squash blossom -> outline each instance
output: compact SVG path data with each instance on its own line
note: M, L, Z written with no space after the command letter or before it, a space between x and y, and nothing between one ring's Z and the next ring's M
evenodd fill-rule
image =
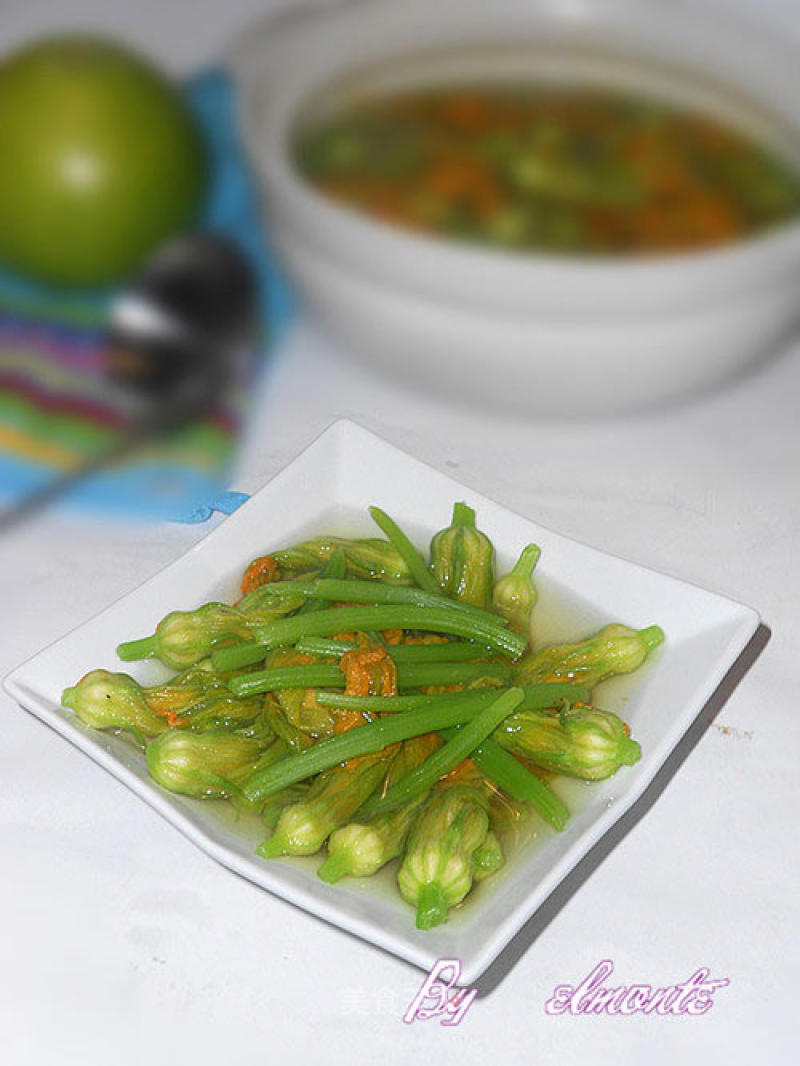
M220 730L200 734L170 729L151 742L146 751L147 766L154 779L163 787L171 791L199 798L225 797L238 791L238 785L252 773L265 749L261 741Z
M489 830L488 804L479 792L468 786L455 785L435 792L420 813L411 830L397 880L401 896L417 910L416 924L419 929L428 929L447 920L448 910L462 901L471 889L474 875L473 856L485 839Z
M554 645L524 656L514 667L515 684L526 685L549 681L572 681L590 688L613 676L632 672L642 665L649 652L664 641L664 633L657 625L638 630L619 624L609 624L590 637L577 643Z
M110 672L102 669L96 669L88 673L75 685L64 690L61 700L63 706L71 709L84 724L97 729L125 729L130 731L138 738L158 735L170 726L166 717L161 716L148 705L143 691L136 681L127 674Z
M600 780L611 776L622 766L635 764L641 757L640 745L629 737L625 724L611 712L585 706L559 715L538 711L518 711L508 716L494 734L494 739L506 749L531 761L536 765L553 772L589 780Z
M460 502L454 505L451 525L440 531L432 538L430 547L431 569L438 584L444 593L462 602L481 608L490 608L494 578L494 548L489 538L476 527L474 510L464 503Z
M538 545L531 543L524 548L511 572L496 581L492 593L492 605L495 611L507 619L514 630L523 634L528 635L531 612L537 600L537 593L532 581L532 574L539 560L541 550Z

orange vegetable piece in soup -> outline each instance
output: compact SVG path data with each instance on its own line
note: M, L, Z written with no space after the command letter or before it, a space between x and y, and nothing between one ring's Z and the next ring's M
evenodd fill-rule
M345 694L356 696L393 696L397 694L397 673L395 663L383 647L376 648L358 648L347 651L342 656L339 664L346 678Z
M279 565L271 555L266 555L254 559L248 566L242 578L241 585L241 593L245 595L264 585L279 579Z

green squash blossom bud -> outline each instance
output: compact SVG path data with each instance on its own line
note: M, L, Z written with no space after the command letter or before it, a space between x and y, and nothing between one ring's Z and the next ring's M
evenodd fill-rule
M168 728L168 721L153 711L147 704L143 690L129 675L97 669L88 673L74 686L64 690L61 701L64 706L72 710L84 724L97 729L127 729L139 738L158 735Z
M486 879L502 867L505 862L503 850L499 840L495 833L490 828L483 842L473 853L473 877L476 882Z
M365 824L353 822L341 827L331 834L328 844L328 857L318 871L318 877L329 883L333 883L346 875L357 877L373 876L382 866L401 853L410 826L425 796L415 798L395 811L379 815Z
M171 791L199 798L225 797L238 790L238 785L252 773L264 750L264 744L257 740L221 731L198 734L171 729L149 744L146 753L147 766L154 779L163 787Z
M263 623L282 617L296 610L306 602L307 597L300 591L293 591L291 585L305 585L314 575L300 577L290 582L270 583L257 587L243 596L236 604L236 609L246 616L249 621Z
M664 633L657 625L638 630L619 624L612 624L606 626L589 638L576 643L551 646L523 657L514 668L515 684L528 685L546 681L573 681L591 688L610 677L634 671L643 663L649 652L664 641Z
M517 562L510 573L499 579L495 583L492 595L492 605L495 610L507 619L514 630L524 634L528 633L531 612L537 600L537 593L531 579L542 551L537 544L529 544L523 550Z
M397 876L398 887L404 899L417 909L416 926L421 929L427 929L446 920L449 909L462 901L471 889L473 881L473 854L485 840L489 827L487 803L479 792L468 786L455 785L435 792L425 805L411 829L404 858Z
M264 825L269 831L273 831L284 808L297 803L305 799L309 791L310 785L305 782L299 782L273 794L265 800L259 812Z
M117 648L117 653L123 661L131 661L155 656L172 669L182 670L208 657L215 647L242 639L248 639L250 635L248 618L238 610L225 604L213 602L204 605L191 612L177 611L171 612L158 624L155 634L149 637L124 643Z
M331 884L346 875L361 877L372 875L390 860L401 854L409 829L416 814L427 797L427 792L423 792L399 808L374 817L365 822L354 822L343 826L332 833L328 841L328 858L318 870L318 876ZM400 751L393 761L386 776L385 789L418 767L442 742L435 734L425 734L402 743Z
M462 602L482 608L490 608L494 578L494 548L488 537L476 528L474 510L462 502L454 505L451 525L434 535L430 544L431 567L434 577L444 593Z
M588 780L600 780L610 777L622 766L635 764L641 757L640 745L628 736L624 723L614 713L594 708L580 708L558 715L537 711L521 711L508 716L493 735L495 740L508 750L529 760L536 765L553 772Z
M350 576L362 579L375 579L394 584L408 584L411 580L407 565L392 544L379 538L350 539L335 537L328 537L307 541L295 547L271 553L283 572L306 572L320 569L328 562L335 549L340 548L344 554L346 573Z
M336 767L319 775L305 800L284 808L279 817L274 835L257 848L257 854L263 858L272 858L287 854L304 855L316 853L333 830L347 822L383 779L391 754L385 750Z

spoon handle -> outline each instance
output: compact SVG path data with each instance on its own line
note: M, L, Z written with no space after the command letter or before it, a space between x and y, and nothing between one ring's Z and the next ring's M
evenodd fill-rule
M113 463L125 457L138 446L156 437L179 428L205 410L210 398L188 390L188 394L178 398L171 396L167 402L162 401L145 414L134 419L127 427L120 438L107 447L102 449L64 474L55 478L22 499L0 510L0 535L33 516L76 486Z

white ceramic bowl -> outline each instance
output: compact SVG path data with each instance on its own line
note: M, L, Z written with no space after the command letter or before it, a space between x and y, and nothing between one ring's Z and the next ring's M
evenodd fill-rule
M648 90L717 114L800 158L796 103L800 96L799 54L724 16L652 0L410 0L374 0L322 8L302 8L253 28L233 51L230 62L240 84L242 129L265 192L270 232L280 254L308 302L347 348L420 383L476 399L554 415L633 408L698 391L739 373L771 352L800 319L800 224L790 223L766 235L712 251L633 260L594 260L488 250L440 238L407 233L335 204L311 188L293 168L289 147L298 120L310 110L395 86L514 75Z

